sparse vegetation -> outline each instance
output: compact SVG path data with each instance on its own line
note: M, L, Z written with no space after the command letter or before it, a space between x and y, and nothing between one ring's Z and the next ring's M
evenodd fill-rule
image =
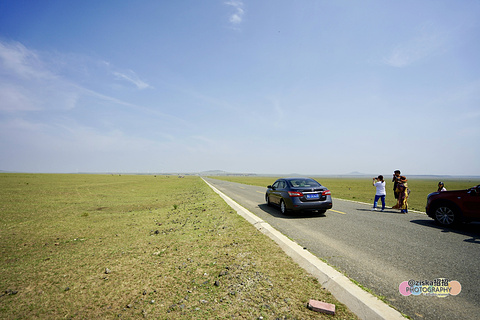
M249 319L320 319L333 317L316 313L305 307L310 298L336 304L336 319L357 319L352 313L280 250L276 244L236 214L198 177L175 179L159 176L0 174L0 319L53 319L130 318L165 319L222 319L226 318Z

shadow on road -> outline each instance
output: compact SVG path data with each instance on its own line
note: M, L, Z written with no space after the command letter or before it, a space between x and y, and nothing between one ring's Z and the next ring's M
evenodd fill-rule
M443 233L450 233L450 232L459 234L472 238L470 239L466 239L462 241L473 243L480 244L480 223L476 222L461 224L456 227L450 228L443 227L438 225L433 219L427 220L423 219L421 220L411 220L410 222L427 227L433 228L438 230Z
M371 209L362 209L358 208L355 210L360 211L366 212L379 213L388 213L399 214L404 215L404 213L401 213L401 211L395 209L387 208L382 212L381 209L376 208L378 209L376 211Z
M277 218L288 219L295 219L312 218L325 217L325 213L313 212L302 211L300 212L289 212L285 215L283 215L280 211L278 207L274 206L269 206L265 203L263 204L259 204L258 207L265 212Z

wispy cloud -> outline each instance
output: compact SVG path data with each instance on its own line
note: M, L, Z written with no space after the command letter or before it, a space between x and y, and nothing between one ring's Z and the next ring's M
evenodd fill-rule
M140 89L152 88L149 84L144 81L132 70L123 71L104 61L94 61L87 57L55 53L55 60L50 53L42 53L28 48L17 42L0 42L0 111L9 113L30 111L51 110L67 110L75 108L79 100L85 97L94 97L103 101L107 100L118 105L135 106L129 103L125 103L114 97L99 92L98 88L105 87L110 88L115 87L115 81L121 80ZM92 89L84 86L93 82L97 83L97 89Z
M235 27L237 27L242 23L244 14L245 14L245 10L243 9L244 5L242 1L235 0L232 0L225 2L225 4L234 8L234 13L230 15L229 20L231 24Z
M118 79L122 79L135 85L138 89L142 89L151 88L151 86L147 83L141 80L140 79L133 71L129 70L128 71L123 73L121 72L113 72L113 75Z
M397 45L385 59L384 57L384 63L393 67L397 67L399 68L406 67L433 54L437 53L441 49L445 42L445 38L441 33L434 29L432 25L425 24L421 27L417 34L410 39Z
M28 49L20 43L14 42L9 43L0 41L0 72L3 76L14 75L26 79L46 79L53 78L53 74L45 68L42 61L36 52Z
M29 96L24 93L20 88L9 84L0 84L0 112L7 112L9 113L17 111L32 111L39 110L38 106L31 100Z
M20 43L14 42L9 43L0 41L0 111L9 113L31 111L37 111L45 109L67 109L73 107L78 96L76 92L77 90L70 82L64 81L53 71L55 68L48 65L38 52L29 49Z

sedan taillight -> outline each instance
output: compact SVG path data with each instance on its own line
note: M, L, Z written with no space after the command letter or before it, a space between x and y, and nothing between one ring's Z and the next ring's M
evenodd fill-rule
M303 193L299 192L292 191L288 191L289 196L292 197L302 197L303 195Z
M322 192L322 195L327 196L327 195L331 195L331 191L330 190L326 190Z

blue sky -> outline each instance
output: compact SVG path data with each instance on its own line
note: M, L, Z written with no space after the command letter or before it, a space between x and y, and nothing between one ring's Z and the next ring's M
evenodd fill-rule
M194 172L217 169L234 172L286 174L342 174L354 172L390 175L395 168L406 174L480 175L480 1L288 1L284 0L154 1L53 1L0 0L0 170L35 172Z

